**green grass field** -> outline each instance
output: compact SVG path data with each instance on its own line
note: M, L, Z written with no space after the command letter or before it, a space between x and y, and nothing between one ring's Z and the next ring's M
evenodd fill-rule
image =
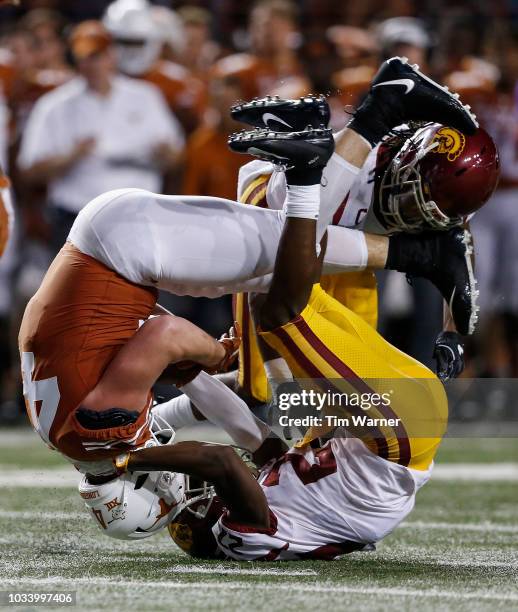
M82 503L72 485L54 483L72 470L56 454L48 450L30 431L0 432L0 590L77 590L77 608L83 610L279 610L415 610L518 610L518 442L514 439L484 440L446 440L438 458L437 476L418 494L416 509L406 522L371 553L355 553L340 561L268 563L195 562L177 549L165 533L134 544L106 539L82 508Z

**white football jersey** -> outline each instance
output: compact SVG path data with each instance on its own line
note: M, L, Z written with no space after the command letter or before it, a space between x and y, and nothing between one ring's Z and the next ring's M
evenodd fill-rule
M416 491L430 479L433 463L427 471L417 471L383 459L371 452L358 438L333 438L321 449L292 449L278 460L267 465L258 478L270 508L270 530L258 530L232 523L224 514L212 528L220 550L228 557L238 560L282 560L307 558L332 559L355 550L372 549L374 544L390 534L414 508Z
M374 174L379 147L375 147L369 154L351 189L342 202L336 202L337 209L333 219L333 224L372 233L386 235L387 231L376 217L372 204L373 200ZM238 180L238 199L239 201L247 186L260 175L272 174L267 187L266 200L269 208L279 210L283 208L286 198L286 182L284 173L277 171L272 163L259 160L254 160L240 168ZM330 185L333 185L342 169L339 156L333 155L324 170L322 181L322 189L328 189Z

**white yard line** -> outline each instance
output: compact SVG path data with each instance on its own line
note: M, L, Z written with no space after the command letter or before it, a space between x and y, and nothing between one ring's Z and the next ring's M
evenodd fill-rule
M433 530L444 530L448 529L453 530L465 531L505 533L518 533L518 526L514 525L505 525L487 522L479 523L461 523L439 522L413 521L409 521L401 524L398 528ZM54 520L82 520L89 517L87 512L65 512L61 511L47 512L20 510L0 510L0 518L23 520L30 520L39 519L47 521Z
M430 529L445 530L447 529L465 531L487 532L510 533L518 533L518 526L512 525L505 525L486 522L482 523L460 523L438 522L414 521L408 521L399 525L398 529L404 528L415 529Z
M174 565L167 569L167 573L172 575L179 574L224 574L233 575L231 574L258 576L317 576L318 572L311 570L285 570L280 568L256 569L253 568L247 569L218 566Z
M43 521L60 520L58 521L89 519L89 516L87 512L66 512L61 511L49 512L44 512L19 510L0 510L0 518L22 520L27 520L31 521L35 519L39 519Z
M287 584L279 582L268 582L268 591L275 591L304 592L313 593L360 594L366 596L386 596L423 599L441 599L518 602L518 593L494 593L486 591L463 592L432 589L428 590L369 586L362 587L328 584L320 582L311 584L291 581ZM203 581L196 582L123 580L117 579L116 587L166 589L193 590L198 592L217 591L264 591L265 582L254 583L234 581L229 582ZM19 589L25 586L51 586L55 588L69 588L74 589L80 585L113 587L113 578L92 576L77 578L68 578L58 576L50 578L18 578L2 580L0 584L3 588L13 586Z
M440 464L436 465L432 474L432 480L463 480L480 482L483 481L518 481L518 463L491 463L493 464L476 463Z
M0 487L10 487L21 488L26 487L39 488L61 488L76 487L81 477L72 466L54 469L14 469L11 465L0 465ZM502 463L486 464L464 463L462 464L440 464L436 466L432 475L432 480L478 482L497 481L518 482L518 463Z
M7 487L22 488L26 487L37 488L62 488L77 487L81 476L73 466L55 469L10 469L11 466L0 465L0 487Z

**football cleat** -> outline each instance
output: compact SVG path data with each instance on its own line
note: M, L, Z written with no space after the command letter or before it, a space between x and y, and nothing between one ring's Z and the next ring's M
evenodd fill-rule
M461 335L468 335L474 332L478 318L479 307L477 303L479 292L476 286L477 282L474 275L472 260L473 248L471 235L468 230L458 227L445 232L432 232L410 235L401 233L390 237L389 254L386 267L407 273L408 278L417 277L426 278L436 286L448 304L457 330Z
M254 127L270 129L279 132L292 132L301 131L308 127L318 128L328 126L330 115L330 110L326 98L322 96L309 95L293 100L282 99L277 96L271 96L233 105L230 112L233 119L237 121Z
M453 127L469 135L473 134L478 126L476 116L471 112L470 107L461 103L458 95L450 92L447 87L442 86L420 72L418 64L410 65L405 57L393 57L384 62L371 83L370 94L377 102L377 108L387 107L390 115L395 115L395 119L391 123L395 126L408 122L409 120L432 121Z
M228 142L230 149L238 153L249 154L283 167L288 168L292 167L314 169L324 167L334 151L334 141L332 130L327 128L308 128L302 131L294 132L275 132L265 129L259 129L235 133L230 136Z

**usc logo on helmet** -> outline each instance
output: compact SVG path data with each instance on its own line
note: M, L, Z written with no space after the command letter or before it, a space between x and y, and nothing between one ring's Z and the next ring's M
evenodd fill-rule
M180 548L186 552L190 552L193 546L193 536L191 527L189 525L177 522L174 522L168 525L168 529L171 536L174 541Z
M446 154L448 161L453 162L460 156L464 149L466 141L464 135L459 131L453 128L447 127L443 127L438 129L431 143L440 143L431 151L435 153Z

